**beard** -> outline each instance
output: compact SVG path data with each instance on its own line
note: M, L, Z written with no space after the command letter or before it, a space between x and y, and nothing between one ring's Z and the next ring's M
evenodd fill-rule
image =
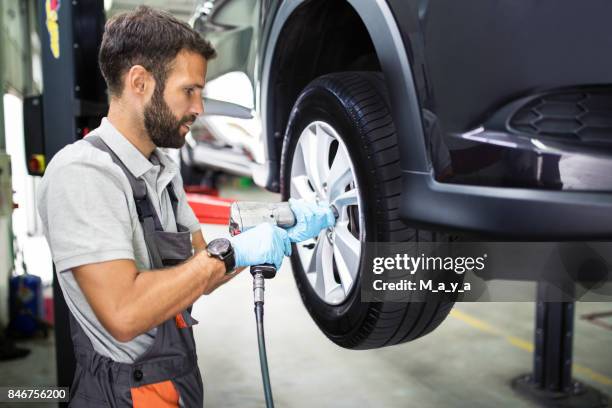
M185 143L185 139L180 131L181 126L187 123L195 121L196 117L193 115L184 116L179 119L176 118L163 98L163 90L156 88L151 99L145 107L143 112L144 120L144 126L151 140L157 147L166 148L181 148Z

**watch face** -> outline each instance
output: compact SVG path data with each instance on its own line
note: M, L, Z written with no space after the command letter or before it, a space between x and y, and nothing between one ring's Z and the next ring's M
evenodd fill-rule
M225 255L230 251L230 241L226 239L216 239L212 241L211 241L208 246L208 250L211 254L216 255L224 256Z

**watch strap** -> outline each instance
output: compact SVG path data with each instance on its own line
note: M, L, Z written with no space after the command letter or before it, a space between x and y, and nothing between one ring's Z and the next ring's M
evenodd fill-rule
M217 240L212 240L207 247L207 251L208 255L216 258L224 262L226 270L226 274L233 272L235 268L235 257L234 250L229 240L227 240L229 244L229 250L225 253L218 253L210 251L210 245ZM221 238L218 240L225 240L227 239Z

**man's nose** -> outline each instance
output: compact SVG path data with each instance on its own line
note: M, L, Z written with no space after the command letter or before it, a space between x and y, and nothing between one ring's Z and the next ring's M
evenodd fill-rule
M203 98L199 97L201 98L197 98L197 101L192 105L191 109L191 113L197 116L201 115L204 111Z

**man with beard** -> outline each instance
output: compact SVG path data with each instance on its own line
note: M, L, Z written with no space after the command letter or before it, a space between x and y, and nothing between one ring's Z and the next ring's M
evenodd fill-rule
M211 45L188 26L168 14L144 6L133 11L115 16L107 22L99 54L99 65L108 86L110 99L108 115L86 138L67 146L55 155L48 167L38 195L38 208L56 268L58 280L70 311L69 318L77 365L71 392L71 406L94 406L201 407L203 402L202 380L198 368L192 326L198 322L191 316L191 306L202 294L208 294L231 279L246 266L267 263L280 267L283 257L291 253L291 243L307 239L334 224L334 216L327 207L301 202L291 203L299 224L287 231L265 223L230 239L217 239L206 245L197 219L188 205L177 166L160 148L182 147L190 127L203 110L202 99L207 63L216 54Z

